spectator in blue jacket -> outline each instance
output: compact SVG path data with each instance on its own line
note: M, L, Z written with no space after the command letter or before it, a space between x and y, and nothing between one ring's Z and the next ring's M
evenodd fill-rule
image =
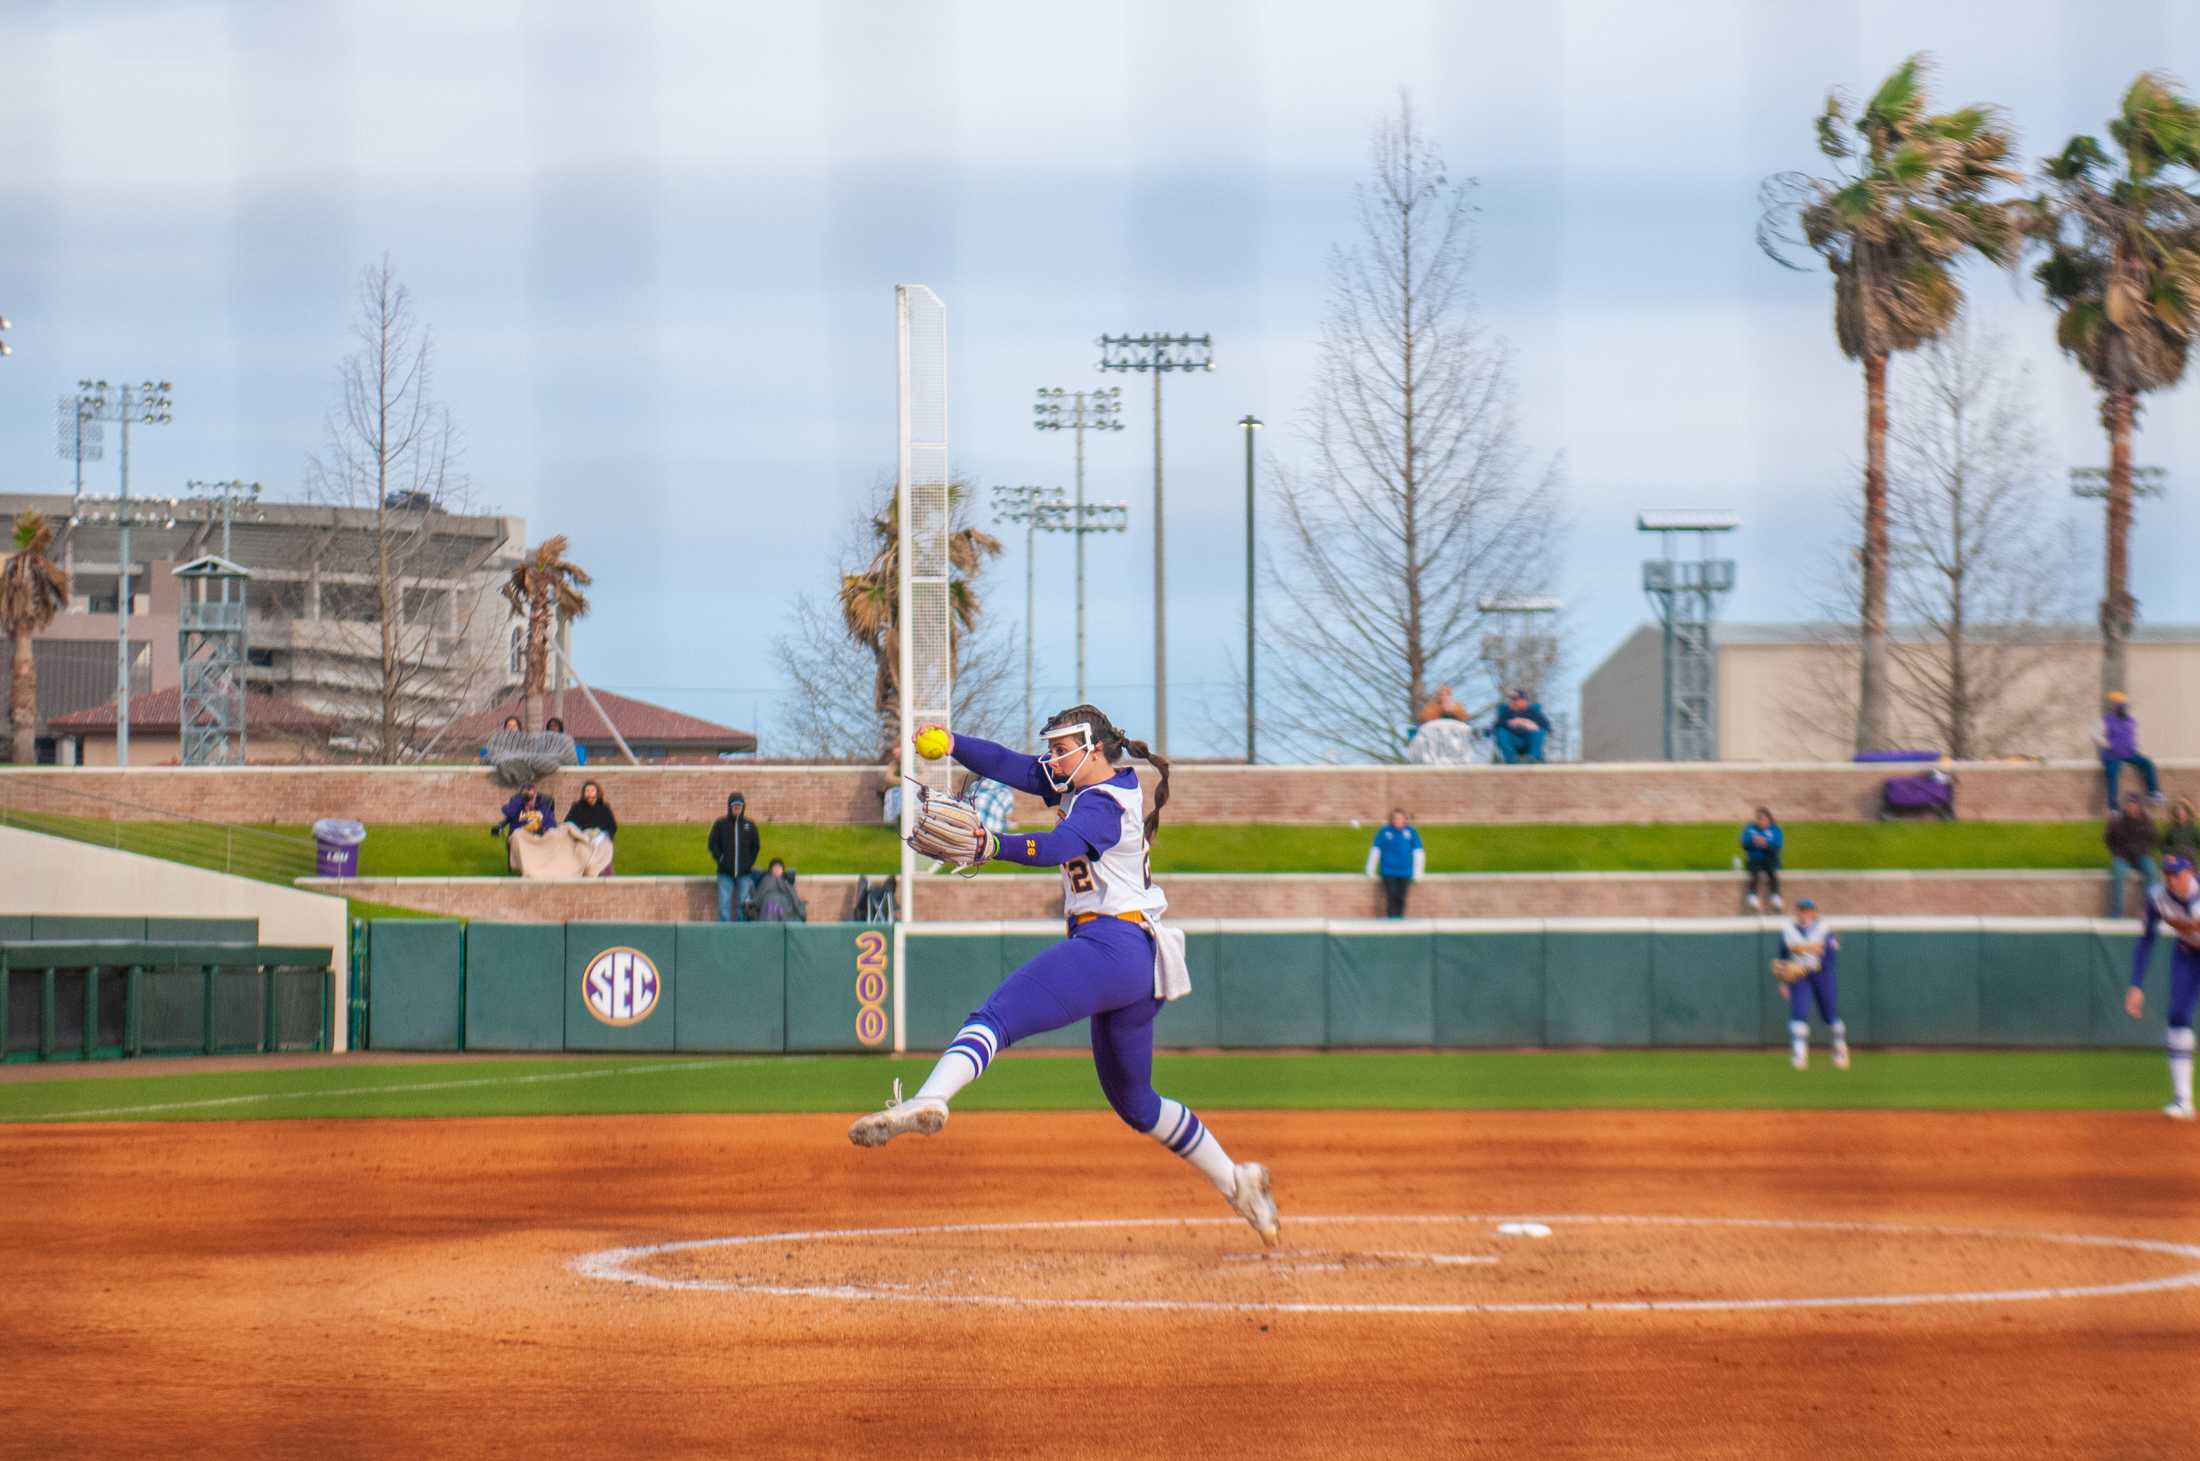
M1404 917L1407 894L1412 882L1417 881L1425 872L1425 850L1417 830L1409 824L1407 814L1403 809L1393 809L1385 825L1377 831L1367 857L1366 874L1370 879L1381 876L1386 896L1386 917L1395 919Z
M2121 692L2111 692L2106 696L2107 708L2094 738L2103 767L2109 816L2114 817L2118 810L2120 773L2123 765L2128 763L2141 773L2150 799L2156 802L2163 800L2156 766L2152 759L2139 753L2137 746L2137 722L2130 712L2127 696Z
M1492 728L1492 736L1503 762L1507 764L1540 763L1544 760L1544 744L1551 727L1549 719L1538 703L1530 703L1526 691L1516 688L1510 692L1505 703L1499 707Z
M1768 808L1758 807L1752 821L1742 828L1740 841L1745 861L1746 880L1745 884L1746 906L1751 911L1760 911L1759 880L1764 879L1772 910L1778 911L1783 907L1779 886L1779 872L1785 836Z

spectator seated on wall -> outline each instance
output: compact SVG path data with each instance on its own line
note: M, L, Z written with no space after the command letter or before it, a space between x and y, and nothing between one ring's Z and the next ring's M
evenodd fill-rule
M1524 690L1516 688L1510 692L1496 712L1491 737L1504 764L1542 763L1544 759L1544 746L1551 728L1549 719L1539 704L1531 702Z
M770 861L764 874L758 879L749 917L751 921L807 921L807 904L795 891L795 874L787 868L782 860L775 858Z
M562 737L566 747L570 749L570 757L561 764L585 766L588 762L587 748L574 741L567 731L564 723L561 718L553 716L546 721L545 734Z
M531 734L521 729L518 716L507 716L503 728L490 737L482 753L500 779L510 785L523 786L553 773L562 767L580 764L578 749L572 739L560 730Z
M2117 690L2105 696L2105 710L2094 740L2103 769L2108 814L2113 817L2117 812L2121 768L2127 763L2141 774L2150 799L2159 803L2163 798L2155 762L2138 751L2138 724L2131 712L2128 697Z
M1752 912L1761 911L1760 885L1769 896L1771 910L1782 910L1779 874L1784 851L1784 832L1768 807L1758 807L1753 817L1741 830L1740 844L1745 862L1745 908Z
M553 800L529 782L504 804L500 820L489 828L491 835L506 837L508 853L508 866L515 872L524 872L523 858L527 849L539 849L557 828Z
M611 875L617 824L616 816L603 796L599 782L591 780L583 784L580 797L569 809L564 825L568 837L580 845L577 849L583 858L582 876L603 877Z

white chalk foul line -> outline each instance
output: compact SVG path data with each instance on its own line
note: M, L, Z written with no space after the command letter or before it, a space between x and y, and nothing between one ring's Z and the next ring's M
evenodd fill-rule
M1743 1299L1647 1300L1572 1299L1551 1301L1426 1303L1064 1298L974 1294L918 1294L868 1286L751 1284L728 1280L668 1278L632 1270L630 1263L672 1253L748 1245L844 1241L951 1234L1185 1227L1236 1227L1238 1219L1152 1219L1148 1218L957 1224L740 1235L607 1249L577 1256L568 1265L578 1276L671 1291L969 1306L1159 1312L1227 1312L1432 1315L1750 1311L2011 1303L2145 1294L2200 1286L2200 1267L2163 1277L2117 1283L1940 1293ZM1581 1214L1577 1215L1288 1216L1292 1227L1329 1224L1423 1225L1516 1222L1583 1225L1698 1227L1956 1238L2102 1248L2169 1255L2200 1263L2200 1246L2147 1239L2061 1233L2018 1232L1945 1225L1807 1220Z
M542 1084L606 1078L614 1076L698 1070L742 1065L807 1063L810 1057L778 1057L764 1056L602 1067L585 1070L527 1075L261 1093L171 1102L91 1108L24 1116L19 1120L52 1122L199 1109L209 1109L292 1100L310 1100L334 1097L394 1095L484 1087Z

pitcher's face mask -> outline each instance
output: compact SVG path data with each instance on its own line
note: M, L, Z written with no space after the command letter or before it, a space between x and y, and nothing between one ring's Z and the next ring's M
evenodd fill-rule
M1075 722L1045 727L1041 733L1047 749L1040 763L1052 789L1059 793L1071 790L1074 777L1099 753L1088 722Z

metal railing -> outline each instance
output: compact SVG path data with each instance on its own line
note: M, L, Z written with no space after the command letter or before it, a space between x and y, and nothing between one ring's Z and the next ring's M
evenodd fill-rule
M243 877L284 885L317 872L315 844L310 837L206 820L54 785L50 778L0 777L0 826L68 839Z

